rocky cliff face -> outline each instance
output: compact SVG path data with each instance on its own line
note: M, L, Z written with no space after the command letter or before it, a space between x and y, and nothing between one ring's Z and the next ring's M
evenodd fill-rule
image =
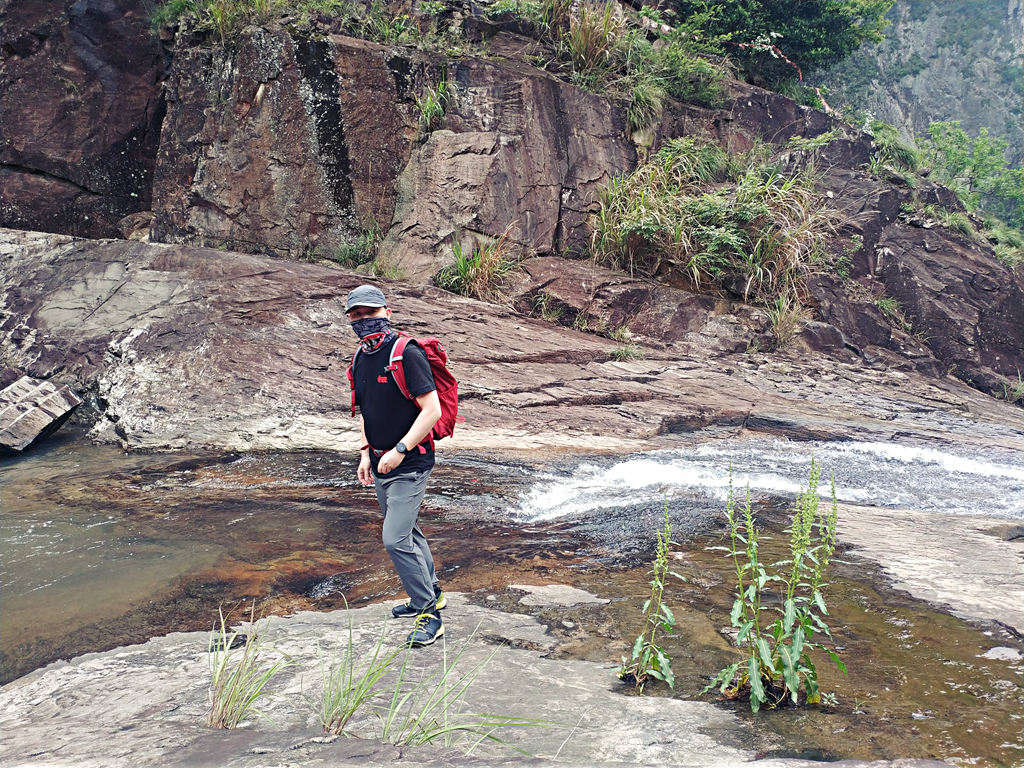
M972 134L982 127L1008 140L1015 163L1024 160L1024 25L1024 8L1020 0L974 0L952 3L935 0L898 0L890 15L891 22L883 42L862 49L837 66L813 79L826 85L839 97L834 100L868 110L912 135L923 135L931 120L960 120Z
M0 25L3 35L0 57L0 225L98 237L120 235L118 223L125 215L149 209L154 161L163 111L160 82L164 55L158 40L150 33L145 16L147 5L139 0L0 0Z
M849 275L817 275L808 288L815 317L798 336L794 348L852 365L881 365L931 375L951 373L985 392L1001 395L1024 367L1024 282L995 259L991 250L907 211L924 204L959 205L947 190L924 183L916 190L879 180L864 169L873 149L867 138L825 114L755 87L729 81L720 109L671 102L648 136L629 136L622 103L585 91L526 62L531 39L496 25L465 26L484 43L449 55L272 23L246 29L227 48L181 27L161 96L155 95L157 48L134 5L83 39L100 52L118 48L117 31L139 37L117 66L97 66L105 87L31 104L14 72L75 56L96 63L74 46L67 50L30 30L78 28L93 6L38 4L5 11L28 31L5 42L4 120L17 102L27 124L66 119L61 179L75 168L105 168L109 182L118 168L130 168L137 191L124 196L115 184L88 195L24 164L4 166L4 201L17 226L107 235L119 216L135 209L153 241L218 249L140 250L127 244L54 246L16 254L29 245L9 245L4 285L6 373L31 368L35 377L69 374L110 415L106 427L133 445L147 444L145 399L187 409L184 400L137 386L138 367L126 372L108 329L90 340L89 291L110 291L104 312L143 295L145 305L125 315L160 319L173 310L183 330L159 331L160 346L207 328L210 343L225 343L203 291L222 291L221 279L267 274L282 283L275 289L260 279L259 299L231 298L229 314L274 306L253 322L268 329L294 316L289 304L337 279L326 265L294 287L295 261L245 263L225 254L223 276L213 266L222 250L291 259L337 257L372 229L385 233L379 261L391 272L421 286L452 259L452 245L498 237L506 228L525 260L510 297L517 311L602 336L626 329L665 356L704 359L772 347L769 315L732 297L673 287L584 263L600 198L611 177L633 169L650 147L674 136L703 135L740 150L761 139L782 149L791 137L838 136L814 150L789 151L787 162L814 162L823 172L821 185L848 220L835 246L850 258ZM39 325L35 303L71 276L83 281L74 300L86 314L44 343L50 310ZM422 126L416 100L443 80L451 86L446 110L434 125ZM196 357L163 363L158 379L176 383L206 358L194 349ZM5 129L3 151L42 157L41 142ZM204 427L190 421L153 444L178 444ZM904 312L901 322L882 313L876 301L895 297ZM124 165L103 165L107 144L124 150ZM268 428L250 425L241 444L258 445ZM128 402L139 422L130 429L114 404ZM303 385L280 382L282 409ZM262 371L261 353L254 350L236 364ZM657 423L701 423L658 410ZM583 398L580 404L638 397L616 393ZM112 117L103 130L86 118L105 109ZM265 382L258 373L238 391L260 391ZM597 357L610 355L607 342L591 338ZM317 400L312 410L333 413L334 404ZM315 356L300 362L318 369L329 364ZM129 153L116 136L139 138ZM95 156L72 152L79 145L98 148ZM231 405L243 413L252 403L247 396ZM551 333L543 322L527 334ZM437 331L459 334L457 323Z

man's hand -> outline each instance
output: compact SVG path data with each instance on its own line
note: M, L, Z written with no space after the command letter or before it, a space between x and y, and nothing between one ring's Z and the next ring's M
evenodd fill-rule
M393 449L391 449L382 456L378 464L378 473L382 474L386 474L398 466L404 458L404 454L400 453Z
M368 486L373 484L373 479L371 467L369 451L362 452L357 472L357 477L361 485Z

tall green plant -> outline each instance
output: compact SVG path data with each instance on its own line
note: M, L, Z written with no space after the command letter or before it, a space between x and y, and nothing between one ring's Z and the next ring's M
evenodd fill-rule
M843 673L847 671L831 644L831 632L827 623L828 611L824 597L827 573L835 550L838 507L833 479L830 506L822 510L819 497L820 465L812 459L807 488L797 502L789 529L789 558L766 565L762 562L760 542L762 537L752 514L749 489L738 515L731 476L726 512L729 527L730 547L720 547L733 562L737 584L729 621L738 631L736 642L745 657L719 671L703 692L718 688L728 699L747 695L753 712L764 706L775 707L788 697L796 705L802 692L808 705L821 702L817 668L811 654L814 650L826 653Z
M667 577L670 573L668 556L671 539L671 527L668 515L668 502L666 496L663 527L656 532L656 554L651 573L651 592L641 609L644 619L643 628L633 644L629 659L624 656L618 674L619 678L632 684L636 693L641 694L650 677L661 681L674 688L674 676L669 656L658 643L658 635L663 632L672 633L675 629L675 617L663 600Z

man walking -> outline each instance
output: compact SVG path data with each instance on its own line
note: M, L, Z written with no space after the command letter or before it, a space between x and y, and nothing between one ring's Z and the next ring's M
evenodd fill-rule
M359 405L363 442L357 476L362 485L374 485L384 517L382 539L410 601L391 610L395 618L416 617L406 643L414 647L429 645L445 633L440 613L446 601L437 580L429 546L416 521L434 459L433 443L427 438L442 412L429 362L423 350L413 342L407 345L401 358L406 388L413 399L407 398L397 386L390 363L391 352L400 335L390 326L391 311L381 290L371 285L362 285L350 291L345 308L352 328L360 340L352 370L355 403Z

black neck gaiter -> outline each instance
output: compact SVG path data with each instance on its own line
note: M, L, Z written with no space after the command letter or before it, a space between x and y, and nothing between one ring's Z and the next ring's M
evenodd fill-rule
M352 330L360 339L360 343L364 352L371 353L376 352L383 344L392 339L397 335L396 331L391 327L389 319L382 317L371 317L356 320L351 323Z

